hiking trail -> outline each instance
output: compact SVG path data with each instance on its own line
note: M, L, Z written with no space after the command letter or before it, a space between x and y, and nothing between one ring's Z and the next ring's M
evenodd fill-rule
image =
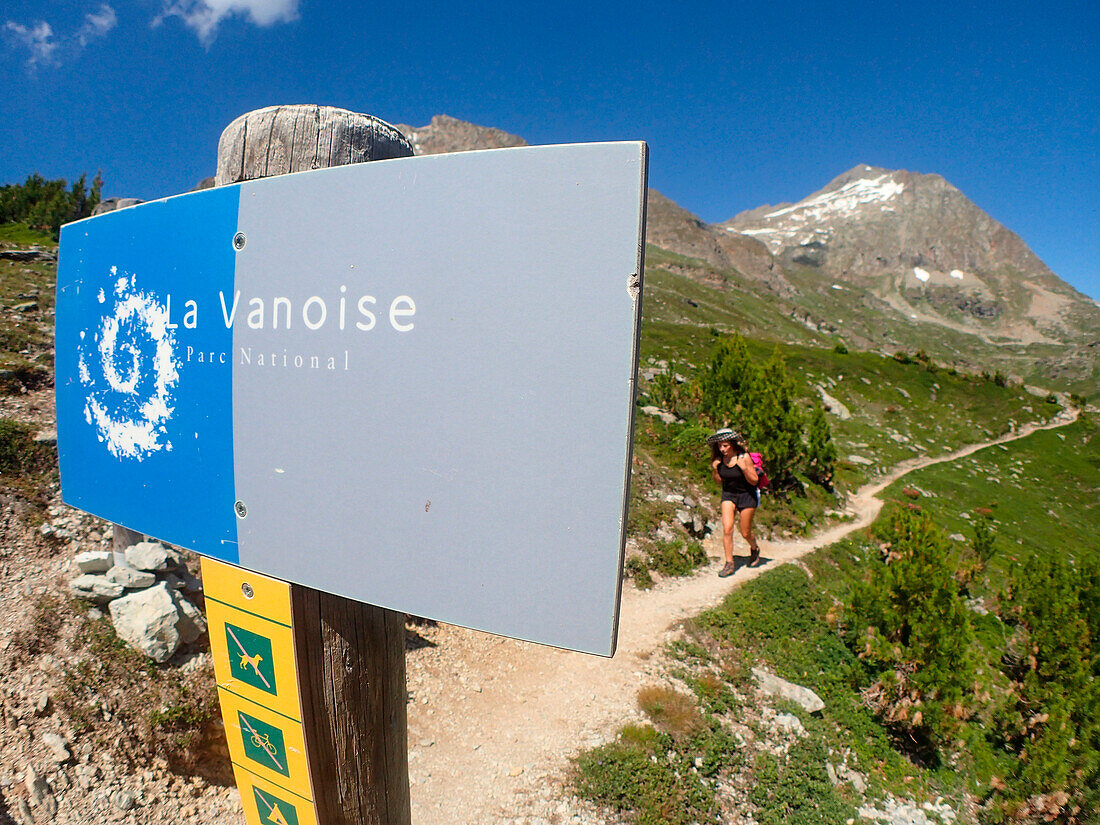
M413 820L422 825L604 821L606 817L561 791L571 755L607 741L622 724L643 718L636 706L637 690L657 677L657 657L651 655L676 634L675 624L721 601L725 595L769 569L788 563L872 524L884 504L876 496L900 477L921 468L966 457L980 450L1072 423L1078 415L1072 410L1043 425L1026 425L1012 433L941 456L912 458L854 492L845 507L855 518L803 539L761 543L764 564L756 568L741 567L733 577L719 579L713 562L689 577L663 580L647 592L626 584L623 589L617 652L612 659L556 649L447 625L421 627L424 645L408 652L409 764ZM721 557L720 536L711 535L704 543L710 557ZM739 535L734 553L748 554Z

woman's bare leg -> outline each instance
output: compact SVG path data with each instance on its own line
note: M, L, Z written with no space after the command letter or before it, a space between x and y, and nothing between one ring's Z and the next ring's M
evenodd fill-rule
M748 544L750 549L750 565L755 564L759 557L759 549L757 541L753 531L753 518L755 514L755 508L746 508L740 511L740 532Z
M733 533L736 521L736 509L733 501L721 501L721 511L723 531L723 548L726 562L729 563L733 562Z

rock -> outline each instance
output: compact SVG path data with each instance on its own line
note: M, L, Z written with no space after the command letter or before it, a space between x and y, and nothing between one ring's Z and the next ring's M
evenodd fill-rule
M180 614L172 597L163 582L154 587L129 594L110 603L110 612L117 634L138 650L158 662L166 662L180 645L181 638L176 626L180 619Z
M108 580L129 589L143 589L152 586L157 581L154 573L132 567L113 566L106 574Z
M843 776L852 786L855 791L861 795L865 793L867 789L866 781L860 773L849 768L844 771Z
M35 262L40 261L45 262L57 260L57 254L55 251L47 250L37 246L32 246L24 249L6 249L0 250L0 260L8 260L20 262Z
M697 502L689 496L683 496L683 502L687 508L693 508L697 506Z
M690 512L684 508L676 511L675 515L680 524L688 528L692 524L693 518Z
M121 198L114 197L101 200L93 209L92 215L94 216L119 209L125 208L143 203L142 200L134 198Z
M895 388L905 399L911 399L910 394L905 389L900 387Z
M93 574L106 573L114 564L112 554L108 551L85 551L77 554L75 558L76 563L81 573L88 574Z
M841 782L834 767L831 762L826 762L825 766L827 775L830 782L833 786L838 786Z
M86 764L78 764L75 770L76 780L79 786L86 790L90 789L94 786L99 775L99 770L95 765L88 763Z
M874 465L876 461L854 454L847 456L847 460L851 463L859 465L868 466Z
M957 533L953 533L948 537L950 541L961 542L965 542L967 541L966 537L961 534Z
M201 612L197 607L188 600L174 591L172 597L179 613L179 619L176 626L183 644L190 644L202 636L207 631L207 624Z
M827 410L835 415L842 420L851 420L851 414L847 407L841 402L829 394L823 386L819 384L816 388Z
M19 825L35 825L33 815L29 806L25 799L19 798L16 810L16 820Z
M86 574L78 577L70 582L70 592L74 597L85 599L100 604L105 604L122 596L124 590L123 586L109 581L105 576Z
M135 807L136 801L133 793L124 790L120 790L111 794L110 799L111 804L120 811L126 812L131 810Z
M706 525L703 519L699 516L694 516L691 529L694 534L698 536L704 534L705 532Z
M669 424L679 423L680 419L672 413L651 405L641 407L641 412L648 415L660 418L664 423Z
M65 738L55 733L47 732L40 737L42 741L50 751L52 756L56 762L63 763L67 761L71 758L71 754L68 749L68 743Z
M784 713L776 716L775 721L775 726L779 729L789 733L800 735L805 734L805 729L798 717L791 714Z
M812 713L820 712L825 706L823 701L811 690L787 681L760 668L753 668L752 672L762 690L766 693L792 701Z
M35 715L40 717L46 715L50 701L49 694L42 690L35 699L34 708Z
M157 542L142 541L126 549L125 554L127 563L134 568L145 571L162 571L168 569L169 554L165 547Z
M52 819L57 810L57 803L51 792L46 779L36 774L33 767L27 767L24 783L30 797L31 805L40 811L39 820L48 821Z

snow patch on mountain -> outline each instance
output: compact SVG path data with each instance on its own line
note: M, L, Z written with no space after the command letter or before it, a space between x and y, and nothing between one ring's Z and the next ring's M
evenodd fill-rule
M774 252L792 243L799 245L827 241L832 234L826 223L831 220L848 218L870 207L886 212L895 212L894 200L907 188L905 184L887 173L865 178L857 178L837 188L818 193L793 205L775 210L756 219L757 226L727 226L727 231L759 238Z
M823 193L813 198L802 201L794 205L765 215L766 220L788 215L794 220L800 222L821 220L827 217L848 217L865 205L876 203L888 203L904 191L905 185L887 174L871 179L859 179L852 181L836 190ZM892 207L884 207L886 211L892 211Z

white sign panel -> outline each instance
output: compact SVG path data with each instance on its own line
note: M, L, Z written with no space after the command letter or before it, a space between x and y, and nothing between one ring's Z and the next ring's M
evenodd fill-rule
M509 149L382 161L272 178L176 197L70 224L63 228L57 303L57 390L63 497L67 502L147 534L273 576L383 607L538 642L608 655L614 651L631 453L646 191L646 146L638 142Z

